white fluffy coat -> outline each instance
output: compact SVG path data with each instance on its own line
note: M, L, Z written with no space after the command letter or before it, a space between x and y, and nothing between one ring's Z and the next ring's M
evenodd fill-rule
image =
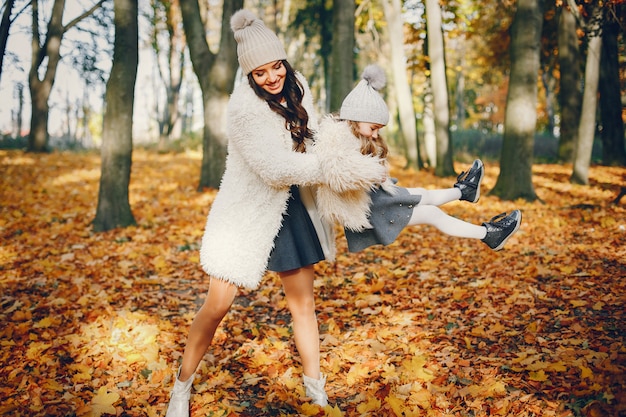
M200 261L203 268L210 275L243 287L256 288L265 273L274 239L280 228L291 185L312 186L329 183L318 154L314 151L299 153L292 150L293 141L285 126L285 120L270 109L266 102L256 95L245 79L233 92L227 110L227 124L228 152L225 169L218 192L208 215L200 251ZM378 158L366 157L360 154L343 158L348 174L356 166L367 175L356 178L335 173L335 181L346 189L374 181L382 175L378 170ZM309 128L316 130L317 124L310 90L304 78L297 74L304 87L303 104L309 115ZM309 143L307 149L315 148ZM334 251L334 240L330 247Z
M378 161L378 166L374 167L369 163L358 166L353 166L347 161L353 158L355 153L360 153L360 140L354 136L348 123L328 116L322 120L315 142L315 152L319 157L328 183L317 186L317 206L322 218L329 222L337 223L353 231L358 232L372 227L369 220L371 201L369 190L373 187L381 186L384 190L392 194L396 193L395 186L388 176L388 169L385 161L372 157L368 158ZM374 182L362 181L357 180L346 182L345 178L366 178L367 173L378 175L378 181Z

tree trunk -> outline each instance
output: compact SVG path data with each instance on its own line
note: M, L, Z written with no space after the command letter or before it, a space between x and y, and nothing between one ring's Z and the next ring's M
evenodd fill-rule
M419 153L415 115L415 111L406 69L406 57L404 51L404 44L403 23L401 17L401 4L400 0L384 0L383 2L385 17L388 25L390 46L391 50L391 67L393 75L393 95L397 101L399 124L402 136L406 145L406 151L407 165L421 168L422 164Z
M589 27L587 31L590 35L588 46L585 70L585 77L581 118L580 117L578 140L575 147L572 175L570 179L572 183L581 184L588 184L588 177L593 145L596 129L597 98L602 47L602 37L598 27ZM592 15L592 22L594 22L594 26L600 21L602 12L601 7L595 5L595 10Z
M24 96L24 87L22 83L18 83L16 86L18 99L18 107L15 116L15 126L14 130L15 134L14 135L15 139L18 139L22 137L23 125Z
M138 0L114 0L115 19L115 34L113 63L106 90L106 107L103 125L103 141L101 149L101 171L99 195L96 216L93 222L94 231L105 231L120 227L125 227L136 224L135 220L130 208L128 191L130 179L132 156L132 124L134 97L138 60Z
M466 110L464 101L465 87L465 75L463 70L459 70L461 71L456 71L456 86L455 90L456 118L456 124L460 130L464 129L465 119ZM461 68L465 68L465 66L462 62L459 66ZM462 61L464 61L462 57Z
M430 65L430 79L433 95L433 113L435 124L437 150L436 151L437 159L435 170L436 175L442 177L455 175L452 157L453 152L450 131L450 112L446 73L445 53L442 26L441 10L438 0L426 0L427 30L428 54Z
M354 85L354 77L355 73L354 69L355 21L354 15L356 6L354 0L343 0L339 1L334 1L333 14L332 47L330 69L330 92L329 111L334 112L340 109L341 104Z
M560 13L558 33L558 49L560 70L560 89L559 98L561 110L560 135L558 150L558 156L561 161L569 163L573 161L574 148L578 138L578 124L580 117L582 96L580 88L581 74L581 62L576 18L570 8L563 6Z
M424 141L425 159L430 167L436 167L437 163L437 143L436 126L434 114L433 96L431 88L427 87L424 96L424 106L422 118L423 133Z
M236 74L237 63L236 42L230 28L230 18L234 12L243 7L243 0L224 1L222 13L222 24L219 51L217 55L213 54L208 46L197 0L181 1L181 9L183 20L183 25L193 67L201 88L204 108L203 153L200 178L198 189L201 190L208 187L218 188L225 167L226 149L225 122L225 112L230 94L232 90Z
M619 66L618 37L620 30L619 22L608 16L608 21L604 25L602 35L602 48L600 70L599 90L600 110L602 129L601 133L602 147L602 164L610 166L626 166L626 151L624 133L624 122L622 118L622 110Z
M184 52L186 46L184 33L180 24L180 5L178 1L153 3L154 23L155 27L152 40L160 78L166 93L166 102L161 113L157 110L159 129L159 138L158 149L165 152L170 141L180 136L182 128L180 117L179 102L185 63ZM167 39L162 42L159 41L160 35L156 27L164 26L167 32ZM166 55L163 59L160 55Z
M532 183L532 173L534 138L537 121L537 86L540 64L540 44L543 20L543 0L518 0L516 13L511 28L511 73L505 113L505 129L500 160L500 173L492 193L507 201L520 198L532 201L538 199Z
M48 152L48 133L47 129L49 108L48 102L55 80L57 67L60 60L60 48L65 32L90 15L99 8L104 0L100 0L91 8L65 25L63 25L63 17L65 5L65 0L54 0L45 38L43 44L40 39L39 14L39 5L38 0L31 0L32 16L31 31L32 35L31 46L31 64L29 72L29 88L31 95L31 129L28 144L28 150L32 152ZM45 64L45 71L40 70ZM42 72L44 77L39 79Z
M55 79L56 71L60 58L60 47L64 33L64 29L62 24L65 0L55 0L53 6L45 41L43 46L40 42L39 33L39 17L38 0L32 0L33 17L32 26L32 38L31 65L29 73L29 88L31 96L31 114L30 133L28 143L28 151L35 152L48 152L48 133L47 129L49 108L48 101ZM39 78L39 69L43 64L46 57L48 58L45 71L42 79Z
M29 87L31 99L31 108L30 131L28 139L28 151L33 152L49 152L48 144L49 138L47 129L49 113L48 99L52 85L48 81L40 82L37 80L30 80Z
M3 64L3 59L5 54L7 41L8 41L9 31L12 22L11 17L12 11L14 6L15 0L6 0L5 4L5 8L0 23L0 81L1 79Z

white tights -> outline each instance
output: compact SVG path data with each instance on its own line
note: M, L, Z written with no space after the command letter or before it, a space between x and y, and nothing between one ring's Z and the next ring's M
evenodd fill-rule
M472 224L449 215L441 210L438 206L453 201L458 200L461 196L461 190L457 188L431 190L427 190L422 188L408 188L409 193L413 195L421 195L421 202L414 208L412 216L409 222L408 226L423 224L430 225L435 227L442 232L451 236L468 238L483 239L486 235L486 227Z

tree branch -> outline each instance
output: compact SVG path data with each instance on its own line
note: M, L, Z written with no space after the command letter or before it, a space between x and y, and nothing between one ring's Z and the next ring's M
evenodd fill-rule
M102 4L107 0L100 0L99 2L94 5L94 6L83 13L72 20L66 25L63 28L63 32L65 32L70 29L76 25L82 20L91 15L99 8L103 5Z

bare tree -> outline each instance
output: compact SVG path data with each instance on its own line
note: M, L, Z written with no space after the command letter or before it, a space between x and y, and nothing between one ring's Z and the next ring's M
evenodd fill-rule
M56 71L61 58L60 51L62 40L66 32L74 27L84 19L90 16L99 8L105 0L100 0L90 8L64 25L62 24L65 5L65 0L54 0L46 34L42 42L40 19L39 0L31 0L32 18L31 65L28 78L31 98L31 114L30 133L28 143L28 150L34 152L44 152L48 150L48 135L49 97L55 81Z
M572 176L570 177L571 182L579 184L588 184L589 169L592 153L593 143L596 130L596 117L598 98L597 98L602 47L602 40L600 26L602 18L602 8L598 5L592 6L591 19L588 25L587 32L589 38L587 50L587 56L585 68L583 99L581 117L579 123L578 141L575 145Z
M0 22L0 79L1 79L3 64L4 57L9 34L9 30L12 22L11 16L15 2L15 0L6 0L3 13Z
M432 88L434 117L436 137L436 152L437 158L435 172L437 176L450 176L455 174L452 157L453 152L450 131L450 109L446 73L445 53L442 26L441 10L438 0L426 0L428 53L430 66L430 80Z
M578 26L577 21L578 12L573 0L570 5L563 5L560 10L558 33L558 54L560 69L560 88L559 97L561 112L560 134L558 152L559 160L572 163L574 147L578 137L578 122L580 118L582 95L579 85L581 80L581 62L577 30Z
M209 49L201 16L198 0L182 0L181 9L187 42L193 67L202 91L204 112L203 153L199 189L207 187L218 187L224 170L226 153L226 141L224 129L224 118L228 100L234 84L237 66L236 43L230 28L230 18L232 14L243 6L243 0L223 1L221 33L218 54L214 53Z
M115 34L113 63L106 89L106 108L104 117L103 140L101 151L101 174L97 210L93 225L94 231L105 231L120 227L125 227L136 224L135 220L130 208L128 192L132 159L132 121L134 106L134 92L136 80L138 60L138 0L114 0L115 18Z
M403 138L406 145L407 159L407 164L412 166L421 167L420 157L417 140L417 131L414 106L406 70L406 57L404 51L404 46L403 23L401 17L401 4L400 0L383 0L384 11L386 20L388 25L390 46L391 50L391 68L393 76L393 95L397 101L399 117L399 123Z
M602 129L601 133L602 147L602 161L603 165L626 166L626 152L624 132L624 122L622 118L622 110L620 76L619 49L618 36L622 30L616 11L622 7L626 8L626 5L616 5L608 10L603 20L602 31L602 49L600 67L599 92L599 100Z
M505 129L500 160L500 173L492 193L506 200L521 198L531 201L538 199L532 183L532 173L534 138L537 121L537 80L540 63L540 44L543 21L543 0L518 0L516 12L511 29L511 44L510 48L511 62L510 80L505 115Z
M335 111L339 109L344 98L351 90L354 84L354 64L355 26L355 13L356 5L354 0L335 0L334 3L332 19L333 24L332 37L331 63L329 71L330 77L330 95L329 107L330 111Z
M163 150L171 139L181 132L182 123L179 108L179 102L185 63L184 55L186 44L181 22L180 5L178 0L170 1L152 0L153 22L153 29L151 40L157 63L158 74L165 91L165 104L157 107L157 114L159 129L159 149Z
M18 106L14 113L13 121L14 125L14 136L16 139L21 138L22 134L23 126L23 120L24 98L24 85L21 83L17 83L15 87L15 93L18 102Z

